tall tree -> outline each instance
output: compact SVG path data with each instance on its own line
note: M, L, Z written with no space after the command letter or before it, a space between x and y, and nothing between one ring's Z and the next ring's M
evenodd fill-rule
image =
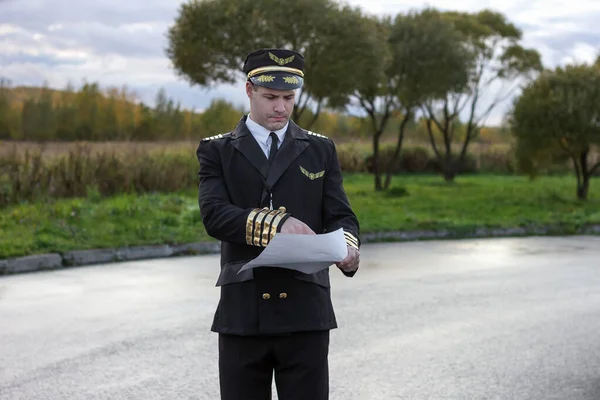
M449 91L459 91L466 85L471 58L469 51L461 45L461 36L436 10L426 9L422 11L396 15L395 20L384 19L380 21L378 31L385 36L381 42L387 50L380 50L379 69L375 69L369 78L360 82L361 86L356 93L358 102L370 118L373 132L373 168L376 190L386 190L390 186L393 167L400 154L407 126L414 121L416 110L428 100L444 97ZM379 143L394 110L399 113L401 117L397 130L396 146L386 166L381 165Z
M475 60L469 72L469 84L466 90L449 92L441 101L428 101L422 108L428 119L428 135L446 181L453 181L465 159L468 147L480 130L493 110L512 95L523 80L529 80L542 69L541 57L536 50L523 48L521 44L522 32L501 13L485 10L473 14L460 12L444 12L445 19L452 23L457 30L463 34L463 45L475 55ZM456 137L455 128L462 113L466 115L465 133L458 155L453 153L452 145L459 141ZM440 131L442 144L436 138L434 126Z
M363 40L365 33L361 28L362 14L358 9L342 5L332 0L302 0L286 3L284 7L278 0L221 0L217 1L190 1L181 6L175 22L168 32L168 45L166 52L173 64L176 72L192 84L207 87L222 83L234 83L244 79L241 70L246 54L258 48L267 47L280 47L291 48L302 53L305 58L306 73L305 86L300 92L297 106L292 117L297 121L309 107L315 109L314 115L307 128L317 119L321 109L325 106L342 106L354 88L354 82L367 72L373 59L369 41Z
M101 139L98 135L99 131L98 129L100 121L99 115L100 107L100 101L102 96L100 92L98 83L85 83L77 94L75 102L77 109L77 122L75 136L77 140L96 140Z
M373 47L378 55L377 62L373 64L370 74L357 81L357 88L353 94L354 104L361 108L366 114L370 127L373 151L372 158L372 170L375 181L375 190L383 190L380 160L380 140L388 124L395 106L395 96L394 83L391 77L393 74L390 67L392 62L392 53L389 42L390 33L393 25L392 19L386 16L380 19L374 18L370 21L375 25L373 30L375 37Z
M5 139L10 139L12 136L12 128L10 124L10 120L12 117L12 106L9 94L10 85L9 81L5 79L0 77L0 140Z
M64 90L60 92L58 102L57 100L56 112L57 126L55 134L55 139L60 140L74 140L77 123L77 110L75 102L75 91L72 84L68 83Z
M22 135L23 139L28 140L49 141L55 138L56 128L56 111L53 102L52 93L45 84L37 97L31 96L24 101L22 112Z
M535 174L537 166L555 162L571 161L577 178L577 198L584 200L588 197L591 176L600 169L600 161L593 161L592 154L600 152L600 69L590 65L580 64L560 67L553 71L546 71L535 81L525 87L520 97L516 99L510 116L511 130L517 140L517 154L522 168L526 168L531 175Z
M202 137L206 137L226 132L232 129L242 116L243 112L241 109L237 109L230 103L224 100L213 100L208 108L202 113L201 120L202 125L200 133Z

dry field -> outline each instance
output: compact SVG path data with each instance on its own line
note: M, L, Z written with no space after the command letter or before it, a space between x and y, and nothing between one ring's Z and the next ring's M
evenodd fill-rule
M38 142L16 141L0 141L0 157L17 154L22 156L27 152L34 154L39 152L46 157L64 156L70 152L83 150L91 155L95 155L100 153L121 155L144 154L159 152L175 153L182 154L187 152L194 156L199 141L154 141L140 142L122 141L100 142ZM470 145L469 150L472 154L476 155L489 152L508 153L510 149L510 143L493 143L475 142ZM370 154L372 150L372 141L365 139L355 139L335 138L335 142L341 149L348 148L359 148L363 154ZM403 142L403 148L422 147L433 154L430 142L408 138ZM381 141L381 147L396 146L395 138L388 138ZM454 144L453 149L456 153L461 149L460 144Z
M4 157L10 155L24 155L27 151L31 154L41 153L46 157L64 156L73 151L83 150L87 152L91 155L97 155L101 153L108 154L128 155L135 154L145 154L157 152L170 152L181 153L188 152L193 156L198 144L197 142L187 141L175 141L123 142L48 142L44 143L40 142L12 141L0 141L0 157Z

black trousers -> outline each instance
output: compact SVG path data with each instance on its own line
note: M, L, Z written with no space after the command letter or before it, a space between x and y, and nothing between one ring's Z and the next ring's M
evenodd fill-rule
M249 337L219 334L219 369L221 400L272 400L271 390L274 377L279 400L328 400L329 390L328 354L329 346L329 331L292 333L288 335Z

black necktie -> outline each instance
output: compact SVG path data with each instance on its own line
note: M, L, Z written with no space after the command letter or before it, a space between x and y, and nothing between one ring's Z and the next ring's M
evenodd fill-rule
M271 132L270 135L272 139L269 156L269 162L271 163L273 160L277 151L278 138L276 134L273 132Z

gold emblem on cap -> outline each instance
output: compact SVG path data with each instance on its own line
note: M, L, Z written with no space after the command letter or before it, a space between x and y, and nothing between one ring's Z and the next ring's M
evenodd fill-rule
M298 84L299 82L299 81L296 77L292 76L287 76L283 77L283 79L286 83L291 84Z
M257 78L257 80L260 82L273 82L275 78L275 76L271 75L262 75Z
M295 56L293 55L287 58L283 59L276 56L273 53L269 52L269 57L278 64L282 66L291 62L294 60Z

